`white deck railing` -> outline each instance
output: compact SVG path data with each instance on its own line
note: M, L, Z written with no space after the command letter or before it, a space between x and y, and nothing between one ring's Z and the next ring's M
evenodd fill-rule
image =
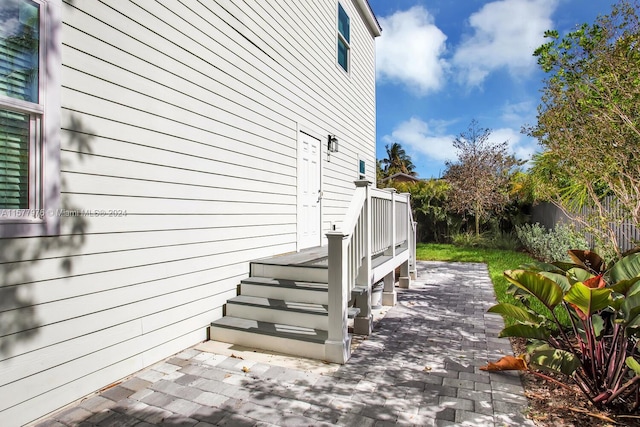
M364 325L365 333L371 329L371 287L374 277L393 275L394 268L401 267L401 282L404 276L408 279L415 267L415 226L411 211L409 194L398 194L393 190L382 190L371 188L369 180L356 181L356 189L350 206L343 220L341 229L327 233L328 246L329 327L325 355L328 362L345 363L350 356L350 336L347 330L347 305L350 299L351 293L356 286L363 287L368 298L368 307L362 307L358 320ZM384 260L377 268L374 276L374 260ZM403 256L396 256L402 252Z

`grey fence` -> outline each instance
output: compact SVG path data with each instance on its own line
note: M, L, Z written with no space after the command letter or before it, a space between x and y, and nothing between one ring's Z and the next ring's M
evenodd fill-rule
M620 203L614 197L608 197L603 201L603 205L606 210L613 214L614 222L609 223L608 227L614 232L619 248L623 252L635 248L640 244L640 230L638 226L628 219L625 219ZM573 223L578 231L584 229L584 225L571 219L560 209L556 206L550 203L540 203L532 208L531 223L539 223L549 229L554 228L556 224L563 223ZM579 214L583 218L588 218L595 212L595 210L584 207ZM589 233L585 233L588 241L593 245L593 238ZM597 223L592 225L597 228Z

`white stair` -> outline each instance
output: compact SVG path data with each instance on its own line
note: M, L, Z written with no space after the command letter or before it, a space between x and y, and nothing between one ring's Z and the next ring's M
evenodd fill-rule
M328 283L328 270L326 266L306 266L280 265L257 263L252 263L250 274L253 277L273 277L281 279L298 281L296 280L319 283Z
M275 263L252 262L250 268L251 276L241 281L239 295L227 301L225 317L212 322L209 331L210 339L250 347L268 350L292 355L324 360L328 325L328 300L327 267L321 262L307 262L297 265L287 264L279 257ZM355 317L360 311L356 308L349 308L349 317ZM272 273L268 276L263 276L264 273ZM360 292L356 289L354 295Z
M226 312L227 316L252 319L262 322L270 322L276 324L290 324L313 329L322 329L326 330L328 327L328 307L325 305L306 302L296 302L258 296L251 296L242 294L227 301Z
M284 300L288 300L311 303L327 305L328 301L327 283L322 283L260 277L250 277L241 282L241 295L247 295Z
M316 359L324 359L325 347L325 342L327 338L327 331L308 328L297 327L293 325L283 325L235 317L224 317L212 323L210 333L212 338L220 341L268 350L293 355Z

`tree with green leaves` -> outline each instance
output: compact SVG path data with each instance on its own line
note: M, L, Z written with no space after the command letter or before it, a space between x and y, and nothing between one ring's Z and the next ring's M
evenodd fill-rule
M382 165L382 161L377 159L376 164L376 187L381 188L385 185L384 184L382 180L385 178L384 171Z
M530 135L537 137L543 149L532 170L532 175L537 178L546 197L583 224L602 242L612 242L617 251L616 237L610 225L629 218L635 225L640 225L640 22L638 16L638 3L624 0L614 5L610 14L598 17L594 25L585 24L562 37L555 31L546 31L545 36L550 40L535 51L539 66L548 74L538 112L538 124L529 130ZM613 217L603 204L604 195L614 195L623 207L624 217ZM584 217L574 214L580 207L589 207L596 215Z
M382 170L384 177L388 177L397 173L402 173L413 176L418 174L414 171L415 166L412 162L411 158L402 147L399 143L395 142L391 146L387 144L385 147L387 156L386 158L381 159Z
M456 162L447 161L444 179L450 184L449 201L450 208L456 212L473 215L475 219L475 233L479 236L481 222L487 220L491 215L503 210L510 200L510 177L512 172L520 163L513 155L509 154L507 142L495 143L489 141L490 129L481 128L476 120L472 120L467 131L462 133L453 142L453 146L458 150L458 158Z
M414 219L418 225L418 235L419 241L442 242L446 242L451 234L458 231L457 227L461 222L459 217L448 209L448 203L449 185L445 180L439 179L428 179L415 182L391 182L390 185L401 193L410 193Z

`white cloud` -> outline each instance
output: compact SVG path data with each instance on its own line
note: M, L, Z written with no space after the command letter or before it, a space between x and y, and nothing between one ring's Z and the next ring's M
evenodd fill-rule
M404 84L417 95L422 95L439 89L443 86L448 63L440 57L445 53L447 36L434 24L434 20L427 10L421 6L415 6L405 11L399 11L390 16L378 18L383 29L382 36L376 40L376 70L378 80Z
M458 154L452 143L458 135L447 133L446 128L456 122L434 121L426 122L416 117L411 118L396 126L390 135L385 135L382 139L385 143L390 144L394 142L399 142L411 156L414 164L423 159L429 161L441 162L450 161L456 161ZM528 161L537 149L536 141L523 135L517 130L508 127L492 130L488 142L497 143L507 142L509 149L518 159Z
M473 30L473 34L459 45L452 60L458 71L460 79L469 87L480 86L489 73L497 69L506 68L513 77L529 74L535 67L535 59L532 55L534 50L544 42L543 32L553 27L551 16L558 4L558 0L500 0L486 4L469 18L469 24Z
M447 123L443 122L425 122L420 119L412 116L410 119L401 123L392 131L391 135L387 135L382 138L386 143L398 142L404 147L417 155L427 156L429 159L439 161L454 160L457 156L456 151L453 147L452 143L456 136L444 133Z
M524 123L533 123L536 119L537 109L535 103L532 101L524 101L517 103L511 103L507 101L503 107L501 119L508 124L521 125Z
M509 149L515 156L518 159L526 161L530 160L537 147L537 142L529 137L526 137L518 131L511 128L499 128L491 131L488 141L494 143L502 143L506 141L509 147Z

